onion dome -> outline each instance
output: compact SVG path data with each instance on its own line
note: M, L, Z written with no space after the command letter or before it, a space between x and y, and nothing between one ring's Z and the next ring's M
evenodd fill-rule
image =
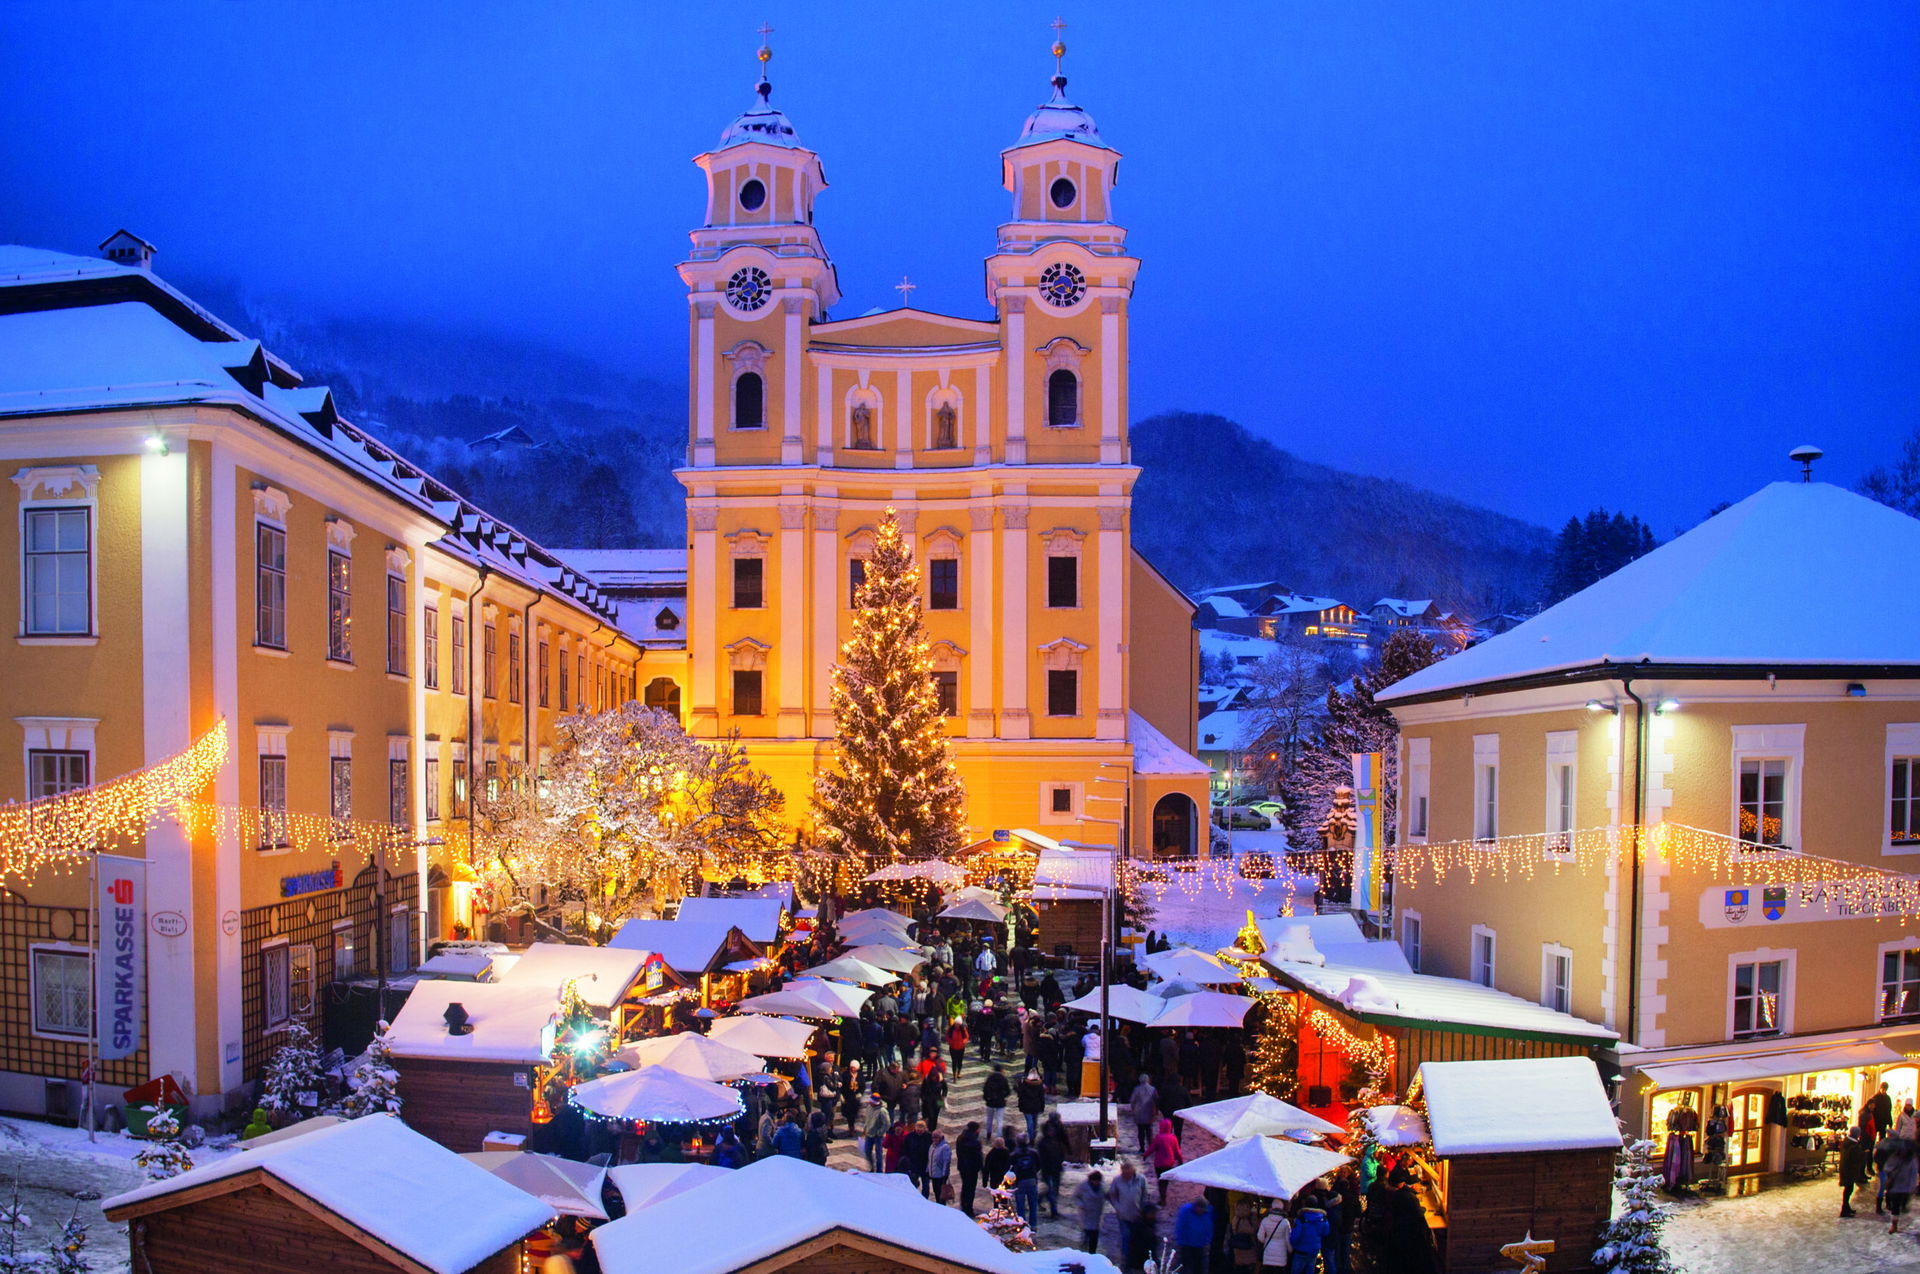
M762 27L763 43L756 56L761 65L761 75L755 90L758 99L754 105L732 121L722 133L719 149L751 142L790 148L802 148L796 130L786 115L770 105L771 86L765 70L771 57L771 50L763 40L772 28Z

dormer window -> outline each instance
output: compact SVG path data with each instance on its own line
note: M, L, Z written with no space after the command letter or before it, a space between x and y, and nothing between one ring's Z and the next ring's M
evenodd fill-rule
M669 632L677 629L680 622L679 617L671 609L663 607L657 614L654 621L656 629L663 632Z

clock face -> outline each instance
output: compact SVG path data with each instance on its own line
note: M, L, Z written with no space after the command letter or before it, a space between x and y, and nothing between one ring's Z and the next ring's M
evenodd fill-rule
M1046 267L1040 278L1039 289L1042 299L1051 306L1064 308L1074 305L1084 297L1086 289L1084 276L1079 268L1069 263L1057 262Z
M762 308L770 298L771 290L770 277L758 267L745 267L735 272L731 277L726 288L727 301L738 310L751 312Z

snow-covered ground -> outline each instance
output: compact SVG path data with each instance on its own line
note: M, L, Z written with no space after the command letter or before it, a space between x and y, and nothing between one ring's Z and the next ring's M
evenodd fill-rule
M0 1202L9 1202L17 1181L22 1205L32 1222L20 1243L21 1254L43 1254L66 1220L77 1212L89 1231L85 1254L96 1274L122 1274L129 1269L128 1247L122 1227L107 1222L101 1211L101 1200L131 1188L145 1179L132 1158L147 1143L122 1133L102 1133L91 1143L84 1131L30 1120L0 1118ZM191 1152L197 1164L206 1164L231 1152L204 1146Z
M1898 1235L1887 1234L1887 1217L1874 1215L1870 1188L1858 1217L1839 1219L1839 1186L1831 1178L1769 1189L1748 1197L1695 1200L1677 1204L1666 1232L1670 1251L1689 1274L1920 1274L1920 1233L1915 1232L1915 1218L1906 1218ZM1861 1192L1856 1192L1856 1210L1861 1209Z
M1307 875L1270 880L1247 880L1239 877L1234 858L1198 859L1191 871L1178 870L1172 863L1164 864L1166 882L1146 887L1148 899L1154 899L1152 928L1175 943L1212 951L1232 944L1251 909L1260 918L1278 915L1289 891L1294 895L1294 910L1301 914L1311 913L1315 879ZM1277 829L1269 831L1234 831L1233 848L1237 859L1253 851L1267 853L1276 869L1285 874L1286 832Z

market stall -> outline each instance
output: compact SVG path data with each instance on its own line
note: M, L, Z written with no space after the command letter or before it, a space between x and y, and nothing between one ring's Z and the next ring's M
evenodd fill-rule
M554 986L425 981L415 986L387 1033L408 1125L455 1152L479 1151L489 1132L523 1136L531 1134L537 1071L549 1061L559 1000Z
M663 955L645 950L537 942L520 953L518 960L495 978L503 986L546 986L557 994L560 987L571 981L582 999L607 1026L615 1043L661 1031L667 1023L659 1007L646 1003L664 989L686 987L686 977L669 968Z
M697 988L699 1007L731 1004L764 987L774 967L762 949L733 924L725 920L632 920L626 921L611 938L609 947L657 953L667 966L683 978L690 989Z
M1420 1170L1420 1189L1434 1218L1444 1271L1476 1274L1501 1267L1500 1248L1528 1236L1557 1244L1544 1269L1551 1271L1588 1270L1598 1234L1612 1212L1614 1164L1622 1143L1617 1123L1595 1065L1582 1057L1423 1063L1411 1099L1424 1106L1434 1161Z

